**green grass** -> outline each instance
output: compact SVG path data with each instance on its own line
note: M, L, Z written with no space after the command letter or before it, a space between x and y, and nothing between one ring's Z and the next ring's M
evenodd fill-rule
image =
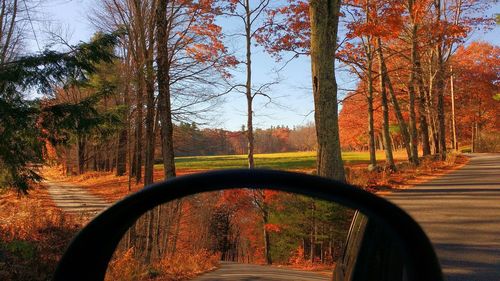
M256 154L255 159L256 167L260 168L283 169L314 169L316 160L316 152L289 152L287 153ZM220 156L206 156L176 157L176 168L181 169L201 170L218 169L243 168L247 167L247 155L224 155ZM359 164L368 163L369 159L369 152L345 152L341 154L346 164ZM377 159L382 161L385 157L383 152L377 152ZM162 164L154 166L158 169L162 169ZM398 158L397 152L395 157Z

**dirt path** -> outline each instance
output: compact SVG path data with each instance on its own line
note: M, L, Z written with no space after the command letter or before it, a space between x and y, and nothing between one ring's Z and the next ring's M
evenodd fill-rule
M52 181L47 181L43 183L48 187L48 192L57 207L65 212L75 214L95 215L110 205L103 199L91 194L83 188L78 186L62 182Z

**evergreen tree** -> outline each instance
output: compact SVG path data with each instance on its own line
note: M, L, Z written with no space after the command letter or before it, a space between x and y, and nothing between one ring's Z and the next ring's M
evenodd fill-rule
M43 150L45 142L44 136L54 136L55 134L42 126L39 117L48 114L62 119L54 121L53 125L47 128L56 128L55 124L63 124L75 128L82 124L74 120L79 116L88 117L86 113L92 113L92 99L74 106L66 105L42 108L39 100L28 100L27 95L34 90L44 94L51 95L56 87L64 87L73 82L81 83L87 80L89 75L96 71L96 65L101 62L111 62L114 56L110 51L117 41L118 37L123 32L119 31L111 34L100 34L89 43L82 43L76 46L72 46L68 52L58 52L50 50L34 55L21 56L0 64L0 140L0 187L10 187L26 194L30 182L42 180L35 167L43 162Z

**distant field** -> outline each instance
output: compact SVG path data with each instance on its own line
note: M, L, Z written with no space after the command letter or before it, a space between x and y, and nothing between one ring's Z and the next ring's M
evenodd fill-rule
M256 154L255 157L256 167L262 168L283 169L313 169L315 166L316 156L316 152L292 152L288 153ZM176 158L176 168L181 169L200 170L219 169L242 168L247 167L247 155L224 155L222 156L206 156L180 157ZM346 152L341 154L346 164L359 164L368 163L369 159L369 152ZM384 152L381 151L377 153L377 160L385 160ZM400 152L395 152L395 158L400 159L404 158L404 154ZM154 166L158 169L162 169L162 165L161 164Z

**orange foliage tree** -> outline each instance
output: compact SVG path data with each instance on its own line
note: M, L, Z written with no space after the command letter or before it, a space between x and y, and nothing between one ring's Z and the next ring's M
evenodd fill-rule
M484 143L483 145L493 145L492 150L499 150L498 135L500 131L500 98L499 94L500 90L500 47L484 42L473 42L469 45L460 47L452 58L452 73L454 80L454 91L456 110L457 136L459 141L463 143L471 143L474 148L480 149L483 137L485 142L490 139L491 143ZM451 105L451 96L447 96L447 102Z

